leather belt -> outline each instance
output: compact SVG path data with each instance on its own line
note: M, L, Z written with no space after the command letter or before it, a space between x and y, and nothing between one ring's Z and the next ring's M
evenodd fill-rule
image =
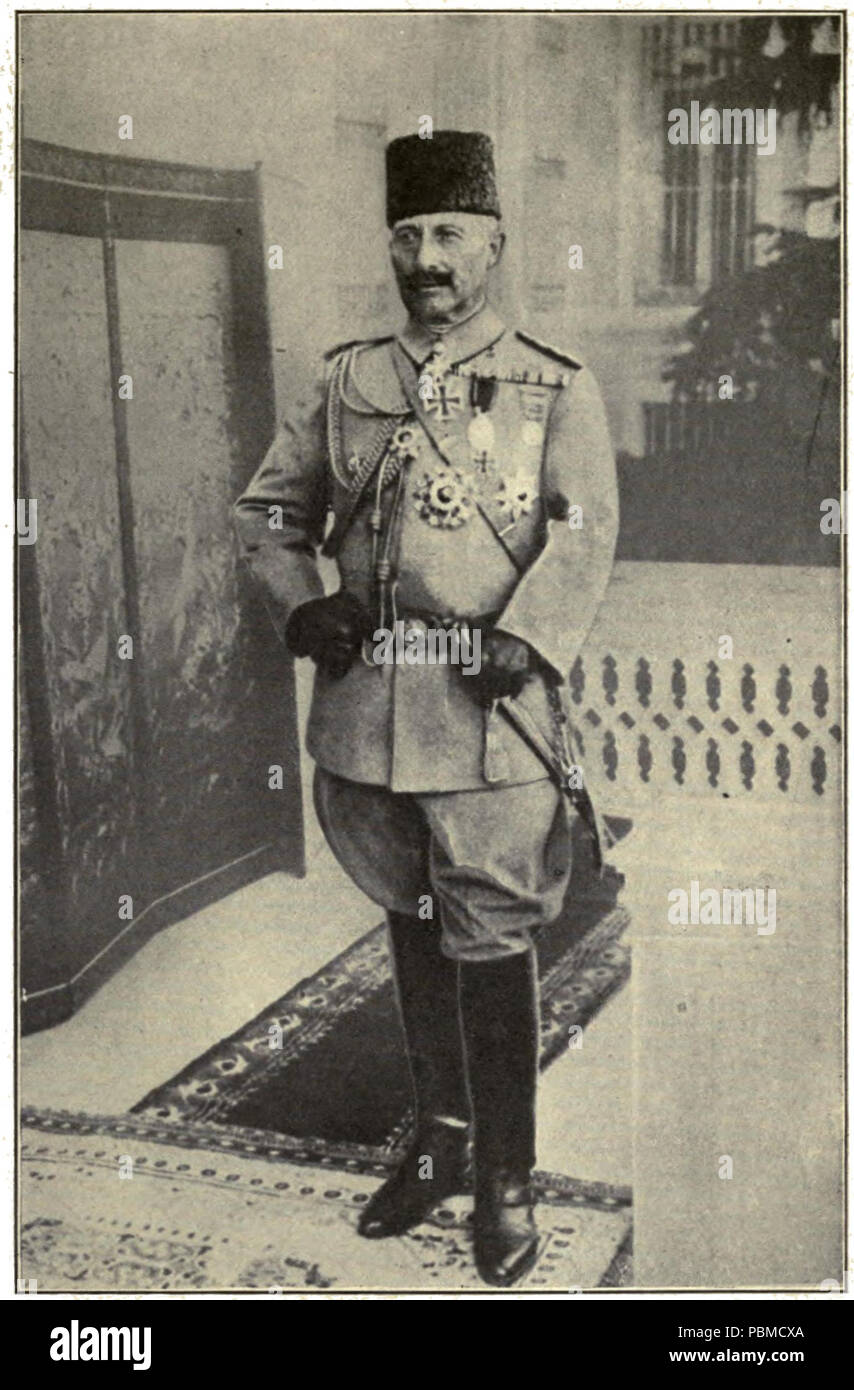
M471 630L492 628L500 617L500 610L474 616L444 615L418 608L407 607L397 611L397 619L406 623L423 624L425 628L441 628L449 631L466 629Z

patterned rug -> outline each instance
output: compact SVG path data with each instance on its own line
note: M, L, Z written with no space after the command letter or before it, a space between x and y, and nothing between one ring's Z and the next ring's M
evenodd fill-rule
M130 1115L106 1116L28 1109L22 1113L20 1275L45 1292L127 1292L339 1290L406 1292L485 1290L473 1267L470 1250L471 1195L453 1198L420 1227L398 1239L365 1242L355 1232L359 1209L393 1166L410 1129L409 1084L394 998L384 928L377 928L139 1102ZM616 903L622 879L612 868L596 881L581 859L563 915L538 941L542 1007L542 1068L555 1060L629 976L628 913ZM540 1171L535 1176L542 1244L537 1263L520 1287L533 1293L631 1285L631 1190Z
M411 1124L409 1079L395 1003L384 927L378 927L309 979L302 982L234 1034L220 1042L134 1106L134 1112L167 1121L190 1120L260 1129L318 1144L360 1143L380 1154L394 1152L404 1142ZM542 1007L542 1068L559 1056L608 999L627 979L630 967L629 948L621 939L629 920L626 910L615 905L622 879L612 869L583 895L573 893L561 918L538 941Z
M140 1116L102 1117L24 1110L21 1157L21 1278L37 1281L38 1291L71 1293L330 1290L409 1292L485 1291L472 1265L469 1233L471 1198L454 1198L417 1229L398 1239L366 1242L355 1233L359 1210L391 1165L363 1146L327 1146L324 1154L262 1131L187 1123L157 1123ZM612 1287L629 1282L630 1190L538 1172L538 1222L543 1239L537 1264L518 1288L534 1293Z

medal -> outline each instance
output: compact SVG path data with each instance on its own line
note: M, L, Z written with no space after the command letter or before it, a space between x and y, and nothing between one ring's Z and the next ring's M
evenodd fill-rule
M427 411L433 408L430 403L435 400L438 386L443 379L448 369L447 364L447 347L444 341L440 339L427 357L420 370L418 385L418 395Z
M520 384L519 392L524 422L522 429L522 442L526 449L532 452L541 450L545 435L545 421L548 409L550 394L548 388L528 383Z
M420 447L420 441L413 425L403 425L397 428L390 442L388 458L390 463L398 469L416 461L419 455Z
M493 424L489 416L476 408L473 416L467 427L467 436L473 465L482 472L486 472L493 461L493 449L495 436Z
M453 385L444 378L433 376L433 386L432 395L423 400L423 408L430 415L437 414L439 421L444 423L457 414L463 408L463 399L461 395L453 392ZM430 374L429 367L426 373Z
M422 369L431 373L436 380L442 378L448 370L447 363L447 345L444 339L439 339L430 353Z
M544 426L540 421L528 419L524 423L522 429L522 441L525 446L531 449L539 449L542 445L545 435Z
M484 475L494 462L493 453L495 434L493 423L488 413L494 400L498 385L494 378L482 378L474 375L471 382L470 397L474 414L467 428L472 465Z
M506 523L500 534L512 528L523 516L530 514L538 495L533 484L519 476L508 481L502 481L496 500L498 509Z
M414 504L420 516L431 526L446 529L455 529L465 524L470 517L472 506L465 479L461 473L447 469L441 469L435 475L425 474L414 493Z

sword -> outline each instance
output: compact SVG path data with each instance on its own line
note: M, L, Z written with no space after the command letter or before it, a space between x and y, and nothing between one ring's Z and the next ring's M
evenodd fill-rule
M601 876L604 865L602 850L602 839L592 801L586 787L579 787L571 783L569 772L569 759L556 749L527 710L516 702L502 698L493 703L493 709L497 708L538 757L561 792L565 794L585 823L591 836L594 869ZM563 753L564 736L562 725L559 735ZM550 700L553 710L552 693L550 689Z

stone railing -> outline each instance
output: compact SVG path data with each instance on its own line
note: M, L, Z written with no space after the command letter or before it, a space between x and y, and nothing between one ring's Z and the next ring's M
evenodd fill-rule
M756 566L659 565L620 563L590 637L569 676L569 706L582 760L591 782L615 806L622 796L700 795L727 798L748 796L816 803L838 797L842 765L840 583L837 571Z

